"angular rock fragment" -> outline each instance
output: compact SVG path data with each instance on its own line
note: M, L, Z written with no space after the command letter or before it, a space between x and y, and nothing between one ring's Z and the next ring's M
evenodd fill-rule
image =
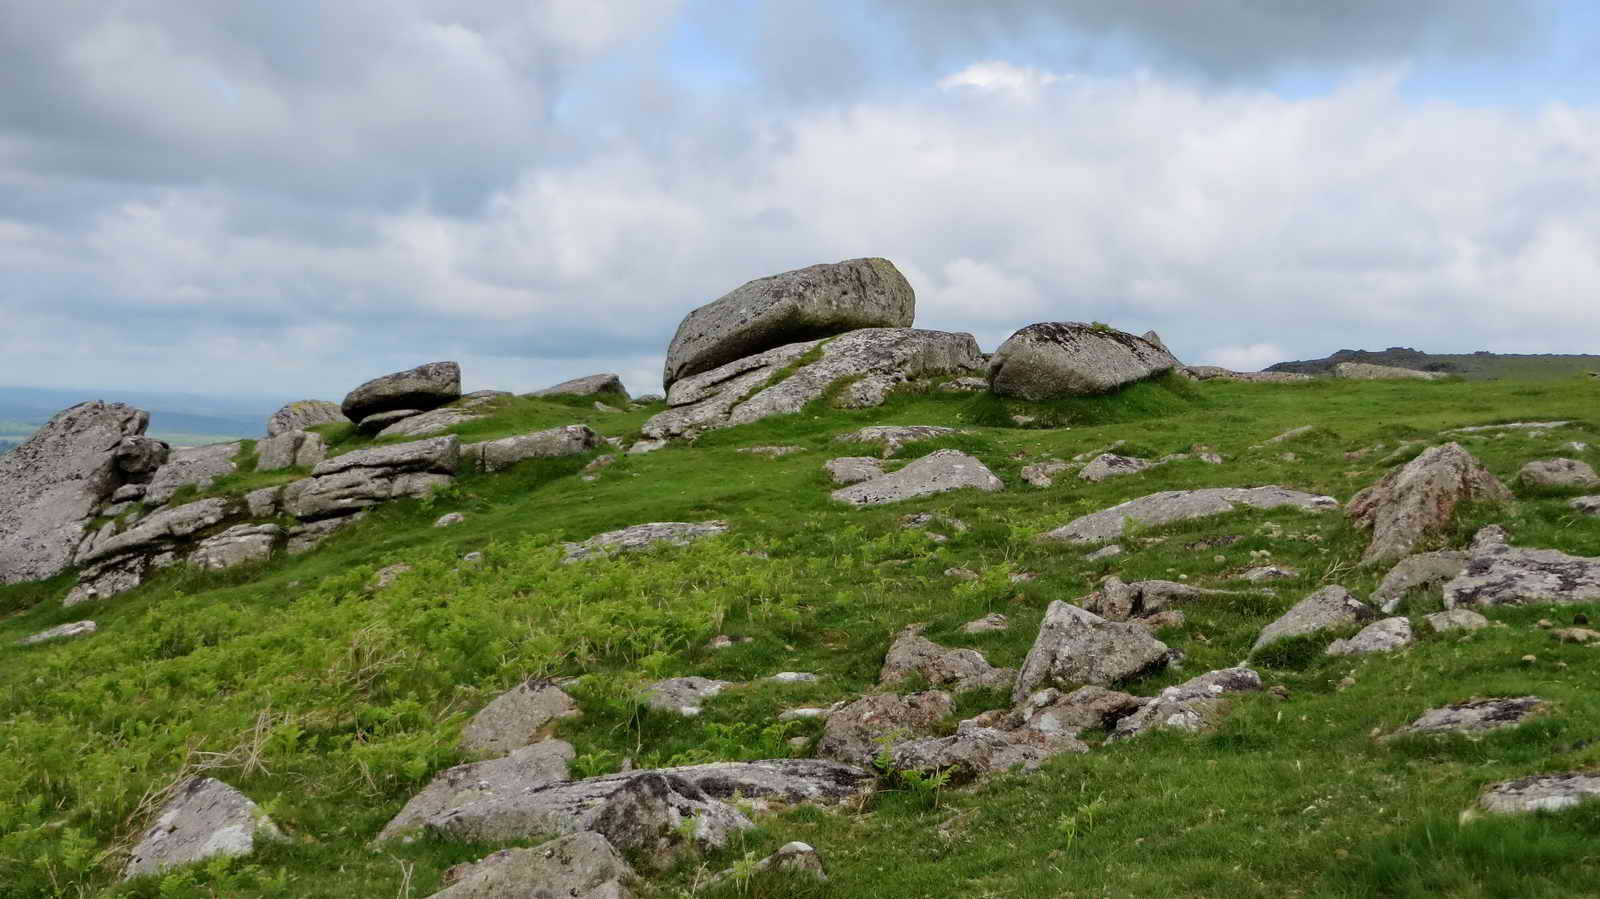
M1222 697L1228 694L1261 691L1262 682L1256 671L1243 667L1235 667L1206 673L1176 686L1167 688L1136 711L1118 720L1107 742L1127 739L1157 728L1167 728L1195 732L1214 726L1227 713L1228 705Z
M1364 562L1401 558L1412 553L1424 538L1442 533L1452 518L1457 505L1466 502L1509 501L1512 497L1511 492L1459 444L1449 443L1426 451L1351 499L1346 512L1355 526L1373 531L1372 540L1362 558Z
M1096 457L1083 467L1077 476L1082 480L1097 483L1113 477L1135 474L1151 469L1159 463L1133 457L1105 453Z
M1015 670L992 667L982 653L972 649L943 647L921 636L919 627L911 627L902 632L891 644L880 672L879 686L891 686L916 675L934 687L948 687L957 692L988 688L1009 688L1016 674Z
M312 468L311 477L294 482L284 489L283 506L290 515L305 520L342 516L392 499L426 496L434 489L452 483L460 458L461 450L458 438L453 435L359 450L325 460Z
M305 430L320 425L340 423L346 420L338 404L319 400L305 400L287 404L269 417L266 428L268 438L290 431Z
M613 373L602 373L572 379L550 387L528 394L534 397L567 396L587 397L602 394L616 394L628 399L627 392L619 376Z
M360 423L374 415L399 410L413 410L418 413L436 408L461 397L459 364L452 362L435 362L376 378L352 390L344 399L340 409L350 421Z
M882 447L881 458L890 458L905 444L941 438L959 433L955 428L925 425L894 425L889 426L871 426L836 436L834 442L875 444Z
M856 765L870 765L880 752L884 738L927 736L934 727L954 711L954 701L950 694L940 691L927 691L908 695L882 694L866 696L831 713L817 748L818 757Z
M1431 628L1437 633L1461 630L1473 631L1489 626L1489 620L1482 615L1467 609L1450 609L1425 616Z
M968 622L961 627L962 633L971 634L997 632L1007 630L1009 626L1008 617L1001 613L992 613L981 618Z
M516 748L503 757L455 766L438 773L427 787L413 797L377 836L378 841L390 840L418 830L431 818L477 800L508 796L524 791L567 781L569 776L569 766L575 755L572 745L560 740L547 740Z
M1600 477L1590 465L1578 460L1567 458L1532 461L1525 464L1519 472L1519 480L1526 485L1541 487L1589 487L1600 486Z
M461 747L466 751L486 755L502 755L544 739L557 720L579 713L577 703L564 690L548 680L530 679L499 695L476 714L462 730Z
M969 488L992 492L1002 490L1004 485L981 461L957 450L940 450L913 462L896 472L834 491L831 497L836 501L857 505L875 505L901 501Z
M456 405L450 405L428 411L402 417L378 429L375 436L379 438L400 437L422 437L437 434L457 426L485 418L485 414L474 412Z
M727 521L714 520L703 522L660 522L641 524L618 530L600 534L580 543L565 543L563 563L569 564L597 557L641 550L658 545L684 546L692 542L726 533L730 527Z
M1600 558L1572 556L1553 549L1529 549L1513 547L1503 541L1503 531L1495 532L1486 527L1475 537L1465 569L1442 588L1445 607L1584 603L1600 600Z
M1530 695L1506 698L1474 699L1427 711L1414 721L1398 730L1385 739L1420 734L1442 734L1449 733L1474 734L1518 725L1545 704L1540 697Z
M1016 332L1001 345L990 359L988 375L991 391L999 395L1037 401L1058 397L1102 394L1181 366L1166 350L1139 337L1113 329L1077 322L1050 322L1030 325Z
M1439 587L1460 574L1466 567L1468 553L1461 551L1440 551L1409 556L1399 561L1385 576L1379 587L1374 591L1372 599L1384 614L1391 614L1397 610L1407 594L1412 590Z
M1342 656L1392 652L1411 644L1414 639L1409 621L1403 617L1390 617L1368 625L1355 635L1349 638L1335 640L1326 648L1326 655Z
M31 635L17 642L21 645L33 645L54 640L86 635L95 633L97 629L96 623L91 620L85 620L59 625Z
M844 486L852 485L884 476L885 472L879 459L869 457L843 457L830 460L823 464L823 468L834 484Z
M1049 737L1027 732L1009 733L986 727L963 727L954 735L936 738L932 737L900 741L893 744L888 751L895 770L949 771L955 774L958 783L1013 769L1031 771L1053 756L1065 753L1086 753L1090 748L1072 736L1062 734Z
M299 430L290 430L258 442L256 446L257 459L256 472L269 472L297 466L312 467L326 458L326 446L320 434Z
M1109 621L1083 609L1060 601L1053 601L1048 607L1035 641L1025 659L1013 691L1013 701L1020 701L1042 686L1052 685L1108 684L1166 663L1169 648L1136 624Z
M762 859L750 868L750 872L758 874L770 871L779 871L811 878L819 882L827 882L828 878L820 855L815 848L805 842L793 841L786 844L774 853ZM709 883L716 884L735 876L733 868L719 873Z
M1340 586L1329 586L1320 589L1304 598L1282 616L1263 629L1251 650L1252 654L1282 639L1352 626L1376 617L1375 611Z
M167 460L155 473L146 488L145 501L152 506L167 503L180 488L190 485L202 490L211 487L216 479L237 472L234 460L241 451L241 443L233 442L172 451Z
M566 836L533 847L500 850L476 862L451 867L445 874L446 889L433 894L429 899L514 899L518 897L561 897L565 899L633 899L631 887L637 880L637 874L605 837L597 833L585 832Z
M147 829L131 853L122 875L124 879L154 873L219 856L242 856L250 854L259 840L279 838L279 831L249 798L221 781L207 777L193 777L178 786L152 826Z
M221 570L248 563L257 563L267 561L284 542L284 531L280 526L272 524L258 525L243 524L235 526L202 541L188 558L191 565L211 570Z
M1575 498L1569 502L1569 506L1580 514L1591 516L1600 516L1600 495L1595 496L1585 496Z
M254 519L274 518L280 511L283 486L275 486L258 489L245 494L244 499L248 515Z
M1073 466L1069 463L1052 460L1028 465L1022 469L1021 474L1024 481L1033 486L1041 488L1047 488L1053 486L1055 477L1064 472L1069 471Z
M1123 621L1150 616L1161 612L1174 602L1209 595L1223 595L1229 591L1207 590L1172 581L1151 580L1126 583L1116 576L1106 577L1097 591L1077 602L1082 608L1111 621Z
M309 522L291 528L288 533L287 552L291 555L298 555L313 549L335 533L359 522L365 518L365 510L343 517L323 519Z
M1493 784L1480 796L1479 805L1488 812L1503 814L1531 813L1538 811L1557 811L1576 806L1580 803L1600 799L1600 774L1585 771L1531 776Z
M1169 491L1148 495L1075 520L1040 537L1041 541L1065 542L1083 544L1107 541L1122 536L1128 522L1144 528L1231 512L1241 507L1264 509L1291 507L1313 512L1336 509L1338 504L1332 497L1315 495L1276 486L1249 488L1209 488L1186 491Z
M665 679L650 685L645 691L645 697L650 708L668 711L688 717L699 715L705 701L718 695L727 687L734 686L731 682L694 676Z

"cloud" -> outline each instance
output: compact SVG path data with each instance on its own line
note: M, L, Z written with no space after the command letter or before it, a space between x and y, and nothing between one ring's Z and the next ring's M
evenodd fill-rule
M1237 371L1251 372L1263 369L1268 366L1288 359L1281 347L1270 343L1258 343L1245 346L1226 346L1214 348L1202 354L1200 361L1205 364L1217 365Z

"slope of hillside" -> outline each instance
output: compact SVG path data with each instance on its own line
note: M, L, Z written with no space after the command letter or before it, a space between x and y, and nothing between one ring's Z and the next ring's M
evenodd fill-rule
M1277 484L1346 500L1431 444L1457 439L1518 494L1514 502L1463 509L1442 545L1463 546L1481 525L1504 523L1514 543L1600 557L1600 522L1569 509L1570 490L1517 486L1516 472L1529 460L1568 455L1600 465L1600 381L1193 383L1169 376L1104 398L1037 405L982 394L900 393L880 408L843 412L822 404L643 455L621 455L592 481L578 476L595 455L527 461L499 474L467 474L427 499L390 502L311 553L224 572L175 570L115 599L62 609L73 575L0 591L0 896L430 896L451 865L484 857L499 844L435 840L374 844L376 834L436 773L470 758L457 745L464 722L498 693L530 677L568 678L583 715L560 720L557 734L575 746L574 776L706 761L812 755L823 724L778 716L871 693L893 635L917 622L936 643L980 649L994 665L1020 665L1049 603L1088 595L1106 574L1236 590L1191 601L1158 637L1185 654L1180 667L1117 684L1141 696L1246 658L1259 630L1317 587L1338 583L1366 598L1385 570L1357 564L1367 539L1338 512L1244 511L1130 533L1113 559L1034 539L1073 518L1160 490ZM859 808L775 810L725 849L649 873L639 895L728 897L1161 896L1595 896L1600 802L1540 816L1461 817L1487 783L1542 772L1600 768L1600 649L1555 641L1539 621L1600 620L1600 603L1484 609L1496 626L1468 633L1431 634L1420 615L1438 609L1438 595L1412 597L1416 644L1397 654L1334 658L1302 640L1251 660L1272 690L1237 697L1218 726L1196 734L1167 730L1112 744L1090 731L1091 750L968 786L883 771L878 791ZM254 798L286 835L252 854L119 884L125 854L173 782L203 770ZM953 446L980 458L1006 485L860 509L832 501L823 462L863 451L834 437L867 424L945 424L966 432L899 448L897 463ZM1472 697L1529 695L1548 699L1550 711L1521 726L1476 738L1377 740L1427 709ZM583 421L605 436L632 437L658 405L604 414L585 401L518 398L456 431L479 439ZM641 522L727 520L728 534L688 545L565 566L561 544ZM1094 484L1062 472L1047 489L1023 481L1026 465L1100 452L1120 441L1125 456L1192 456ZM638 695L646 683L684 674L736 682L689 718L651 708ZM749 863L793 839L818 847L830 881L751 873ZM99 626L89 637L19 647L25 635L90 616ZM966 692L943 727L1010 702L1005 692ZM1559 427L1440 435L1448 428L1527 420L1569 422ZM965 634L961 624L997 611L1010 619L1005 631ZM904 525L917 512L962 520L938 534ZM326 427L336 453L368 445L342 425ZM1257 584L1242 575L1266 563L1292 570L1286 578ZM284 475L241 475L212 489L239 492ZM799 450L772 458L738 450L776 444ZM815 682L768 681L778 671L815 672ZM380 588L374 574L399 562L411 567ZM1011 427L1014 414L1059 427ZM733 866L739 875L712 885L708 876ZM433 526L452 511L462 524Z
M1373 364L1452 374L1472 380L1490 380L1494 379L1527 380L1560 379L1600 370L1600 354L1499 354L1482 351L1469 354L1433 354L1405 347L1391 347L1381 351L1342 349L1322 359L1279 362L1263 370L1319 375L1330 373L1339 362L1351 362Z

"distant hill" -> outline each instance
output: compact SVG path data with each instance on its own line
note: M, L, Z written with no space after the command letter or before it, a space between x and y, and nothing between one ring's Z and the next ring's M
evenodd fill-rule
M263 435L267 416L289 399L255 396L238 397L114 390L70 390L24 387L0 387L0 451L24 440L60 410L84 401L99 399L111 402L124 402L152 413L148 434L176 445L195 445Z
M1498 354L1482 351L1469 354L1432 354L1408 347L1392 347L1381 351L1342 349L1322 359L1279 362L1264 371L1312 374L1327 374L1339 362L1354 362L1376 364L1451 374L1474 380L1513 379L1545 379L1564 378L1600 369L1600 355L1514 354Z

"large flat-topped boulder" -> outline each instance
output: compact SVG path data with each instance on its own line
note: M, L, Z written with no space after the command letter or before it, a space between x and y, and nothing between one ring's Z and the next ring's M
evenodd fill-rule
M1247 488L1209 488L1187 491L1169 491L1148 495L1074 520L1041 536L1039 540L1083 544L1107 541L1121 536L1129 522L1144 528L1231 512L1241 507L1265 510L1288 507L1314 512L1336 509L1339 505L1332 497L1317 495L1273 485Z
M1412 553L1424 538L1441 534L1450 521L1457 506L1465 502L1510 501L1511 491L1460 445L1454 442L1431 448L1351 499L1346 512L1355 526L1372 531L1372 540L1361 558L1365 562L1402 558Z
M1497 528L1486 528L1474 539L1463 571L1444 585L1442 592L1445 608L1535 604L1570 604L1600 601L1600 558L1574 556L1552 549L1534 549L1509 546Z
M836 501L856 505L878 505L934 495L958 489L974 489L990 492L1003 490L1003 482L978 459L956 450L940 450L916 460L898 471L833 491L831 496Z
M95 402L79 404L61 412L23 444L0 456L0 585L49 578L68 567L84 536L84 524L104 501L126 482L128 475L118 467L118 453L126 438L141 438L148 423L148 413L125 405Z
M192 777L177 788L157 819L133 849L123 871L124 879L162 871L220 856L241 856L250 854L261 840L278 838L281 834L254 802L227 784L209 777Z
M668 394L669 409L651 418L642 428L644 435L653 439L690 438L708 430L753 422L774 415L795 413L826 394L838 381L852 379L833 401L841 408L862 408L881 405L896 386L925 378L975 372L981 368L981 353L971 334L904 328L869 328L850 332L831 339L785 345L675 382Z
M267 424L267 437L273 437L289 431L305 430L318 425L339 423L346 421L339 404L320 400L304 400L287 404L269 417Z
M408 370L390 374L368 381L350 392L341 403L342 414L351 421L359 423L376 414L402 410L427 411L458 399L461 395L461 378L459 365L454 362L433 362Z
M577 378L528 394L534 397L567 396L593 396L599 394L619 394L624 397L629 396L619 376L613 373L601 373Z
M1059 397L1101 394L1179 367L1180 363L1162 347L1124 331L1078 322L1051 322L1029 325L1009 337L990 358L988 374L991 391L999 395L1038 401Z
M219 478L237 472L237 466L234 460L239 454L242 446L238 441L176 450L172 451L167 460L155 473L146 490L145 501L152 505L166 504L182 487L193 486L203 490L209 487Z
M905 328L913 325L915 306L914 290L890 261L880 258L859 258L832 264L820 264L751 281L685 316L669 346L662 381L669 389L680 380L780 346L865 328Z

